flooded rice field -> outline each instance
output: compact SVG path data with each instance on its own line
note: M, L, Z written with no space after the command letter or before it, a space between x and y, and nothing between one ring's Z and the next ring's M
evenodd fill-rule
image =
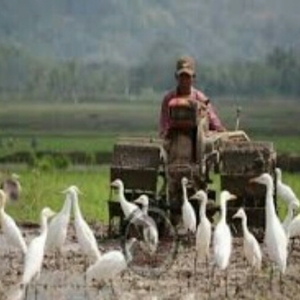
M279 275L276 270L270 283L270 264L263 249L264 254L262 270L255 274L248 268L243 256L241 238L234 238L233 251L228 272L215 271L212 278L212 266L199 261L195 270L194 266L195 250L191 243L183 240L178 242L177 254L169 268L157 276L151 276L146 271L143 275L136 273L134 251L132 265L110 282L88 284L84 275L89 263L81 253L79 246L76 242L73 227L68 233L68 239L61 257L53 254L46 254L40 278L29 286L26 292L22 293L19 284L23 270L23 259L21 253L7 248L4 240L0 233L0 299L15 300L21 299L54 300L75 300L120 299L133 300L137 299L154 300L170 299L174 300L211 299L281 299L298 299L300 291L300 241L295 242L294 249L289 256L287 271L280 284ZM99 240L99 246L103 252L120 248L120 241L101 238L106 232L106 228L97 225L94 229ZM27 242L39 233L39 228L29 228L22 228ZM145 265L143 269L151 269L151 266Z

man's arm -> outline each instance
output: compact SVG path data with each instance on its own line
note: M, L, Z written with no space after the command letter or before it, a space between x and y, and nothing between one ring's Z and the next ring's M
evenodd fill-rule
M165 138L166 135L168 130L169 124L169 118L168 105L170 98L170 94L167 94L163 99L161 106L160 116L159 131L159 135L161 138Z
M209 130L223 132L221 131L226 131L226 129L222 124L222 123L215 110L215 109L212 104L211 104L208 99L207 106L208 110L209 126Z
M209 99L202 91L194 89L193 91L195 94L196 99L206 104L207 109L208 113L209 125L209 130L216 131L226 131L225 127L223 126L221 121L217 114L215 109L212 104L211 104Z

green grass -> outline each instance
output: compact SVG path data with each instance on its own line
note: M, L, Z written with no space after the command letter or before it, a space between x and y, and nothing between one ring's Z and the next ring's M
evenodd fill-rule
M37 223L39 219L39 213L44 206L48 206L54 210L59 211L63 205L64 197L61 191L72 185L77 185L83 193L83 196L80 196L80 204L84 217L90 222L101 222L108 223L107 201L109 198L110 187L109 166L103 166L96 169L86 169L74 171L63 171L45 172L25 170L19 172L21 179L23 190L20 200L12 204L7 205L7 211L19 222L29 221ZM292 187L297 195L300 195L300 174L283 173L283 180ZM283 219L286 212L286 206L279 198L278 203L280 217ZM219 176L213 175L214 182L211 186L219 192L220 185Z
M80 135L60 136L54 135L52 136L46 135L42 136L34 136L36 143L36 150L41 151L83 151L88 153L100 151L101 152L110 152L113 150L113 146L117 138L117 135L101 135L97 136L93 135ZM9 154L13 152L26 151L30 151L33 149L32 145L33 137L25 135L26 136L20 135L22 136L15 136L12 138L6 137L2 137L1 142L1 155Z
M0 135L24 134L33 135L61 134L65 136L74 134L103 135L110 133L157 132L159 120L160 104L159 98L156 102L147 102L139 101L119 103L77 104L38 104L2 104L0 112ZM267 99L253 99L250 101L242 101L223 99L214 99L214 104L219 114L225 125L229 130L233 130L235 126L236 110L237 105L242 107L242 111L240 119L240 128L252 134L259 135L267 135L272 138L276 136L296 136L300 134L300 127L296 126L300 112L300 106L297 100L292 101L284 99L279 100Z
M7 206L7 211L14 217L16 221L21 222L28 221L37 223L39 219L39 213L44 206L48 206L57 211L61 209L65 196L60 192L72 185L77 185L83 194L80 198L80 204L83 214L88 221L98 222L97 221L107 222L107 207L106 203L108 199L110 187L109 183L109 168L104 166L93 170L41 172L36 170L30 171L21 171L18 173L21 177L21 182L23 190L19 201Z

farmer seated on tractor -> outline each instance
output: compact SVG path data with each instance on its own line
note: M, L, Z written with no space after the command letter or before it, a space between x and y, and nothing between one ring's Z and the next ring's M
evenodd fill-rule
M177 98L184 99L192 101L199 102L200 106L206 108L208 121L208 129L211 131L223 132L227 130L225 128L222 124L207 96L201 91L193 87L194 82L196 77L195 66L195 62L193 58L188 56L184 56L179 58L176 65L175 78L177 82L177 85L175 89L169 92L164 96L161 107L160 122L160 129L159 134L162 139L167 140L170 127L169 109L169 105L172 100Z

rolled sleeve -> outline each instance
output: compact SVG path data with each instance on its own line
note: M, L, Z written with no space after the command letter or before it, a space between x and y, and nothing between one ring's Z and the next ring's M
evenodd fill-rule
M215 131L224 131L224 127L221 122L221 121L218 116L216 112L214 107L213 107L211 103L208 103L207 105L208 109L209 125L209 129Z

